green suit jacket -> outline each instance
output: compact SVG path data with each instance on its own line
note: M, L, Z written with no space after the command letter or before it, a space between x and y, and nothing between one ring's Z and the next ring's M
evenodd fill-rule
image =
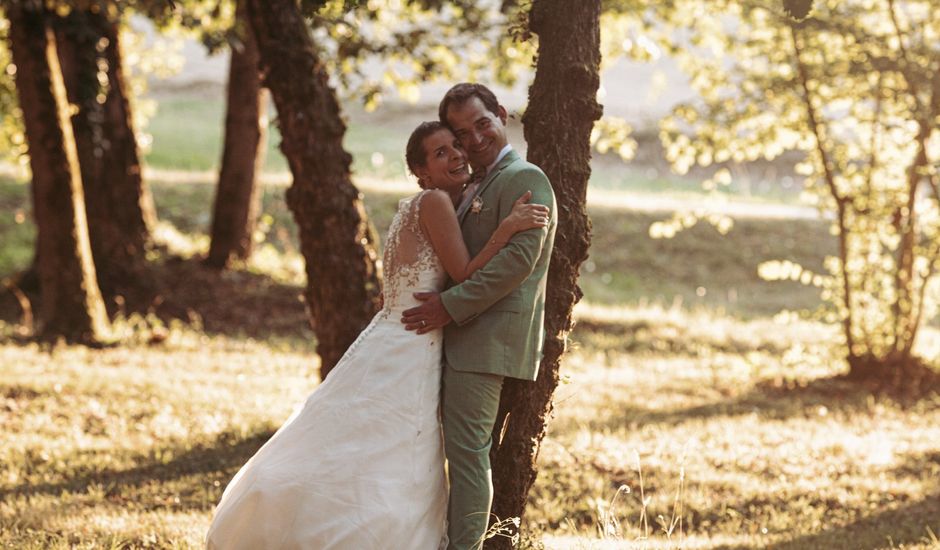
M543 321L547 274L557 223L554 193L548 179L538 167L523 159L512 149L493 169L479 185L475 194L476 207L468 208L459 218L463 236L471 257L475 256L485 245L502 220L509 215L515 201L528 190L534 193L530 202L547 205L551 210L549 226L517 233L499 253L463 283L452 286L440 294L442 303L455 322L444 328L444 354L451 367L459 371L487 373L535 381L542 352L544 337Z

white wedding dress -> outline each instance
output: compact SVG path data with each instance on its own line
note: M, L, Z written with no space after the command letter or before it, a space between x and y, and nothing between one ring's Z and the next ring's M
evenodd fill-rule
M446 546L446 493L443 452L438 413L442 343L442 330L420 335L405 330L400 321L402 311L418 304L412 293L441 290L447 276L417 220L421 193L401 201L389 231L384 258L385 279L384 308L376 315L325 380L262 448L242 467L224 491L206 538L209 549L326 549L363 550L376 549L435 550Z

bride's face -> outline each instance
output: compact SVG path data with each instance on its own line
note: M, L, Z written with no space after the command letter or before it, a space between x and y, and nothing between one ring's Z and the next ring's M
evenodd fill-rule
M415 172L417 176L423 180L425 187L450 191L462 188L470 179L469 165L467 161L467 157L459 142L451 131L446 129L441 129L426 137L423 142L423 148L425 152L425 165L417 168Z

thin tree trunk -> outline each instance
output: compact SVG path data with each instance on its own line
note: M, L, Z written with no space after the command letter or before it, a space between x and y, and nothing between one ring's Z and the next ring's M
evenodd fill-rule
M930 100L927 106L927 113L920 122L920 131L918 137L918 160L913 170L919 171L935 160L930 158L928 144L934 132L933 127L929 121L935 119L940 109L940 73L935 69L931 82ZM911 299L914 310L909 316L906 328L907 341L901 351L901 364L908 364L911 358L914 344L920 327L922 323L925 306L925 296L933 271L932 266L927 275L922 277L920 287L915 296L913 289ZM925 179L929 186L932 175L918 175ZM911 206L912 218L915 207ZM930 254L926 258L933 258ZM912 279L914 274L912 265ZM913 177L914 173L908 176Z
M20 2L6 8L10 23L9 36L16 73L16 85L25 125L33 180L32 185L34 214L38 228L36 261L40 284L40 335L47 338L64 337L69 340L93 344L101 341L107 328L108 321L98 286L89 242L83 193L65 90L57 57L54 34L46 25L48 15L40 2Z
M246 259L251 255L254 227L260 208L260 189L257 179L264 160L267 120L266 114L267 92L261 87L257 44L245 17L245 0L239 0L236 15L236 31L241 43L231 45L224 152L215 201L210 248L205 264L223 270L232 258Z
M152 228L156 217L149 189L142 178L138 150L124 78L118 25L107 17L103 11L73 10L67 16L55 18L56 39L60 45L58 53L70 102L79 107L72 120L85 197L91 246L100 283L109 295L119 287L139 283Z
M301 249L305 259L307 278L306 298L321 360L321 375L325 377L378 309L381 287L375 244L377 239L367 219L360 193L350 180L351 155L343 149L342 140L346 129L337 99L303 18L294 0L249 0L247 12L260 52L263 81L275 101L282 138L281 149L288 161L294 181L287 193L287 201L299 226Z
M572 327L572 308L583 295L577 283L580 264L587 258L591 231L585 207L587 186L590 173L590 136L594 123L602 115L602 107L595 101L599 83L600 44L599 29L600 0L535 0L530 17L530 28L539 38L538 62L534 81L529 91L529 105L523 118L525 138L528 143L528 160L541 167L552 182L556 194L559 223L549 271L545 322L546 340L538 378L535 382L507 379L501 398L500 412L494 433L494 445L491 452L495 492L493 511L495 517L505 519L523 516L528 493L537 475L537 459L552 407L552 397L559 381L560 360L566 348L566 338ZM496 537L487 542L487 548L511 548L507 537Z
M842 195L837 188L832 165L827 152L823 124L817 115L810 89L808 70L802 58L802 47L799 41L796 24L790 23L790 34L795 62L806 111L808 124L813 132L823 171L824 181L837 207L839 254L841 269L840 276L843 294L843 303L846 309L842 322L847 351L846 359L851 371L858 369L863 363L856 349L854 334L855 327L854 316L854 301L849 272L847 268L849 251L848 236L848 209L850 200Z

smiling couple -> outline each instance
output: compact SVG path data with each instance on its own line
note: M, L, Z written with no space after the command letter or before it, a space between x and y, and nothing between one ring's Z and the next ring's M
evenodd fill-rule
M507 111L484 85L465 83L451 87L439 105L439 121L421 123L408 140L405 160L423 190L401 202L386 239L384 305L326 379L227 485L206 538L209 549L297 548L366 550L371 549L422 550L480 548L487 527L493 494L489 455L503 379L535 380L543 344L543 315L547 273L557 222L554 193L542 170L522 159L509 145L506 132Z

